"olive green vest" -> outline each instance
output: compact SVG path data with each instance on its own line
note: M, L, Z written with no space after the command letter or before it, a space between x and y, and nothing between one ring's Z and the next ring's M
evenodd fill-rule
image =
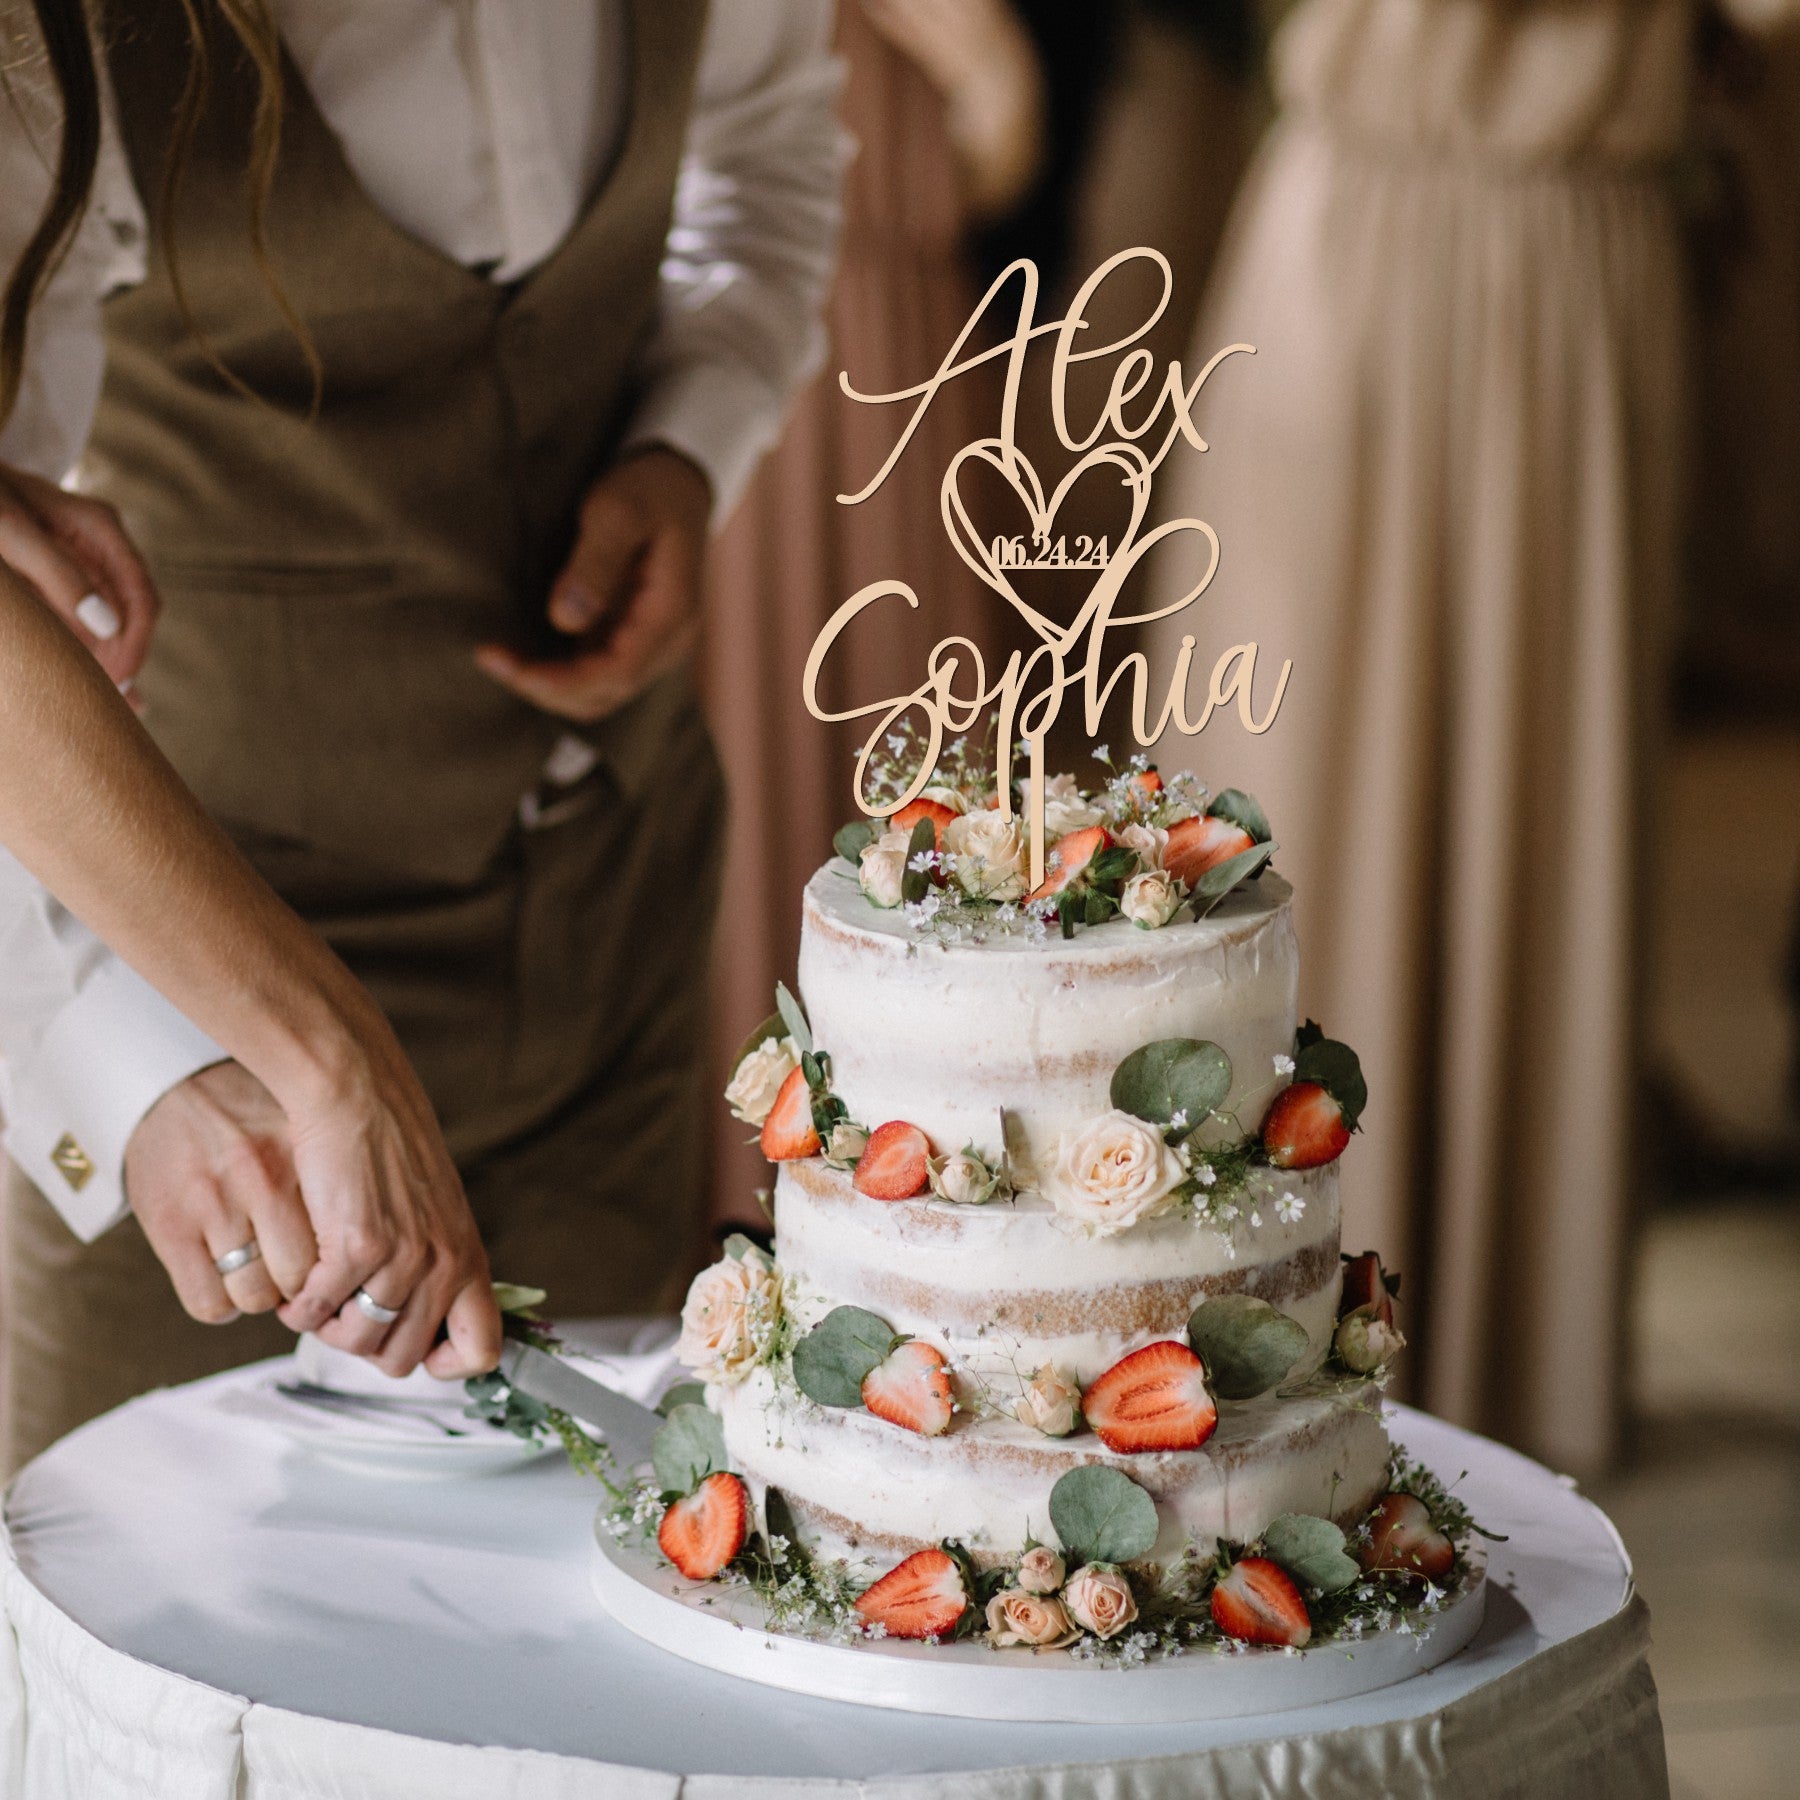
M153 244L147 282L106 302L107 376L82 478L121 509L159 584L166 607L141 684L149 727L180 773L219 819L429 880L465 883L491 862L563 725L515 699L474 667L470 653L484 640L543 647L546 591L568 547L582 491L605 463L633 400L636 359L655 317L658 275L690 105L706 0L626 0L632 63L628 115L618 152L566 242L524 281L504 288L422 244L386 218L361 187L289 60L280 158L267 218L275 271L323 358L323 404L310 419L311 382L300 348L260 278L249 247L244 175L256 84L232 38L214 28L212 96L182 176L174 225L181 274L201 332L258 399L245 398L218 373L178 311L163 244ZM107 49L127 154L146 205L154 206L189 47L176 0L116 0L106 8ZM628 792L654 780L660 738L686 696L668 683L589 734Z

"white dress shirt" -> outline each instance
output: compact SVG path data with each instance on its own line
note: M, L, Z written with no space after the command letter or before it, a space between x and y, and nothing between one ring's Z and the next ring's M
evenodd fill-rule
M695 98L662 270L659 317L642 366L643 392L625 441L668 443L709 474L718 517L729 511L776 434L789 397L823 358L822 300L833 267L847 141L834 116L842 70L829 51L833 0L714 0L700 56ZM399 226L458 261L506 283L526 275L562 243L620 142L628 103L629 45L623 0L274 0L288 54L370 198ZM96 939L0 848L0 1142L87 1241L124 1214L123 1152L134 1125L167 1089L225 1053ZM21 400L0 436L0 461L63 480L79 458L94 416L104 364L101 298L144 279L146 217L123 154L103 71L105 123L94 194L69 252L33 311ZM11 269L48 191L59 113L38 48L15 10L0 30L9 93L0 108L0 270ZM554 786L580 760L563 743L545 776Z

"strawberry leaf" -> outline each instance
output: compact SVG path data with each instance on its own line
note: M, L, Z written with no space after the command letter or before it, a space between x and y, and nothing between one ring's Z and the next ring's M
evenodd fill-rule
M846 824L839 829L832 840L835 853L854 868L860 868L861 851L877 840L880 834L878 827L870 820L860 819Z
M1273 1521L1264 1532L1262 1543L1266 1554L1290 1573L1302 1585L1326 1594L1339 1591L1357 1580L1362 1572L1356 1561L1347 1554L1343 1530L1329 1520L1302 1514L1284 1514Z
M1236 887L1260 874L1278 848L1273 842L1262 842L1219 863L1204 872L1196 882L1192 899L1195 918L1204 918Z
M1258 845L1271 839L1271 828L1266 815L1254 797L1240 790L1230 788L1220 792L1207 807L1207 815L1222 818L1238 826Z
M689 1495L708 1474L729 1467L720 1420L706 1406L688 1403L673 1407L652 1441L652 1467L662 1492Z
M1089 1562L1125 1563L1148 1555L1160 1531L1155 1503L1147 1492L1116 1467L1093 1463L1066 1472L1053 1486L1049 1501L1050 1518L1070 1567Z
M1196 1308L1188 1322L1188 1341L1206 1366L1208 1387L1220 1400L1247 1400L1269 1391L1283 1380L1305 1352L1309 1341L1305 1326L1268 1303L1249 1294L1235 1293L1213 1297Z
M778 1015L784 1026L786 1035L792 1038L798 1052L804 1056L812 1053L814 1046L809 1025L800 1004L784 984L778 982L776 992Z
M1324 1087L1338 1103L1346 1128L1354 1130L1368 1099L1367 1087L1356 1052L1343 1042L1319 1036L1297 1046L1294 1080L1315 1082Z
M865 1310L848 1305L835 1308L793 1347L792 1372L801 1391L821 1405L836 1407L860 1406L863 1381L891 1352L900 1340L886 1322Z
M1230 1059L1221 1047L1204 1039L1172 1038L1146 1044L1119 1063L1112 1077L1110 1096L1112 1106L1163 1127L1171 1127L1177 1113L1185 1116L1184 1133L1197 1128L1228 1095L1232 1078Z

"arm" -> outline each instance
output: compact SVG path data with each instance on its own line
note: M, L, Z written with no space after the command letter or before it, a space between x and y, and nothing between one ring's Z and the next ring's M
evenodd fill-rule
M443 1376L492 1366L501 1345L485 1257L428 1101L374 1002L315 935L256 877L183 787L98 667L28 587L0 570L0 840L82 920L266 1088L286 1116L295 1177L318 1244L318 1259L300 1292L280 1309L284 1322L360 1352L379 1348L381 1365L400 1373L424 1359ZM179 1282L236 1244L211 1242L199 1224L157 1250ZM403 1315L386 1334L345 1304L364 1282ZM431 1350L438 1325L447 1320L452 1342Z
M543 709L585 721L613 712L682 659L698 631L700 569L708 526L735 506L760 456L774 442L790 399L824 359L823 301L834 265L848 140L834 116L842 69L830 52L831 0L734 0L712 8L662 274L659 322L642 364L644 391L618 463L591 488L576 544L548 599L551 622L578 641L579 653L565 661L529 663L499 646L483 647L478 660L489 674Z

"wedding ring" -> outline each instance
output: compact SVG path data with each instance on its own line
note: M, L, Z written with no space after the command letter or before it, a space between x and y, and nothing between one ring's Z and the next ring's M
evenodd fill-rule
M215 1268L221 1277L228 1276L261 1259L262 1255L258 1242L253 1238L245 1244L216 1259Z
M376 1300L365 1288L359 1287L352 1296L353 1303L366 1319L377 1325L390 1325L400 1317L400 1309L386 1307Z

